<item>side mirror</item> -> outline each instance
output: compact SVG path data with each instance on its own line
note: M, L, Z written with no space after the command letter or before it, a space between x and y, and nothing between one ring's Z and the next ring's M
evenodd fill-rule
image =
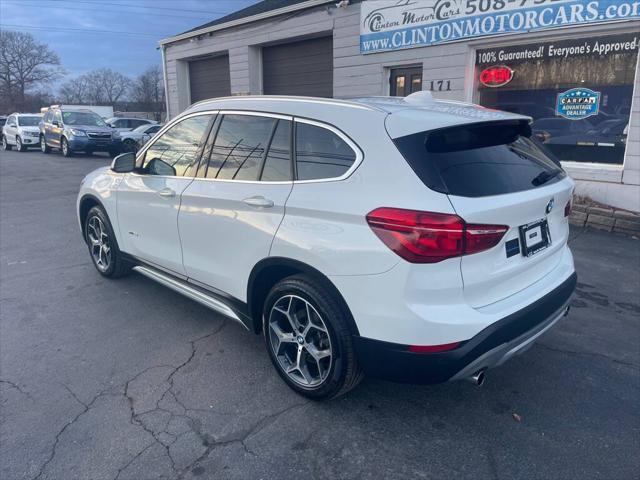
M126 173L134 171L136 158L134 153L129 152L118 155L114 158L111 165L111 170L118 173Z
M54 125L56 127L60 127L60 126L59 122L54 120L53 122L52 120L52 125Z

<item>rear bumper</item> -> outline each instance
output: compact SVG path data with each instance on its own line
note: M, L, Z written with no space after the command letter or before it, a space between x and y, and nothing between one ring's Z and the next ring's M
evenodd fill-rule
M367 374L374 377L404 383L425 384L438 383L467 377L481 370L496 367L515 355L526 351L538 337L550 328L565 315L578 277L574 274L553 290L535 302L508 316L490 325L452 351L437 353L416 353L408 351L408 346L355 336L354 343L360 364Z

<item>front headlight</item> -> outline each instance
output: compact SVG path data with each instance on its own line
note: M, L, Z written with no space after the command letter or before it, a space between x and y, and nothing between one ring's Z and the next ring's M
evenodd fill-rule
M120 134L119 131L115 130L112 133L112 138L120 138Z
M78 137L82 136L86 136L86 134L84 131L75 129L71 129L70 131L73 136L78 136Z

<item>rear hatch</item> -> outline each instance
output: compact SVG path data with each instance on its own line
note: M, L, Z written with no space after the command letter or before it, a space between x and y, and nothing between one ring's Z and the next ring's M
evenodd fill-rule
M488 250L461 257L461 270L466 301L475 308L485 306L505 298L526 288L545 276L559 263L568 239L568 220L565 216L565 207L571 198L573 184L555 159L532 137L527 120L503 120L460 125L417 133L394 139L395 144L418 176L429 188L446 194L456 212L466 223L509 227L500 242Z

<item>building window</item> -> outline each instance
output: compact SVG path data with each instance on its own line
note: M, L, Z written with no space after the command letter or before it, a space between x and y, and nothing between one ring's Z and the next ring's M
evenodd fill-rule
M422 90L422 67L399 67L390 70L390 96L396 96L403 97L415 92Z
M551 42L484 49L476 51L476 75L478 102L484 106L531 116L534 120L532 127L534 133L560 160L617 164L623 163L628 130L638 48L637 37L631 33L609 36L598 36Z

